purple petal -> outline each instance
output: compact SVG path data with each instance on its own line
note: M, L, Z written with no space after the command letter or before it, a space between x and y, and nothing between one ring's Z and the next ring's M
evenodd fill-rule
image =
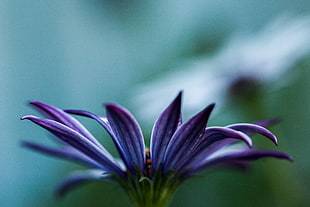
M52 106L36 101L34 102L30 102L30 104L34 106L45 115L49 118L61 123L73 129L78 132L84 136L99 147L101 148L100 144L92 135L81 123L71 116L62 110Z
M202 111L186 122L179 127L171 139L168 145L165 156L166 157L163 170L166 172L171 169L175 169L175 164L181 159L183 159L183 155L190 149L195 146L195 145L202 137L207 123L212 110L214 108L214 104L211 104Z
M183 159L180 160L177 164L177 169L182 169L187 168L187 165L205 158L212 153L228 144L231 144L237 140L241 140L245 142L249 147L252 147L252 141L250 137L243 133L226 127L208 127L205 131L205 132L202 138L196 143L196 147L195 145L192 150L190 149L184 154L183 155Z
M106 104L106 110L107 118L114 134L117 139L117 142L121 149L120 153L124 153L122 157L126 166L131 172L135 172L137 165L141 170L144 169L145 153L145 147L142 132L137 122L133 116L127 110L120 106L113 104Z
M274 145L278 145L276 136L268 130L265 128L261 126L255 124L241 123L239 124L235 124L227 126L228 127L232 129L240 131L247 134L258 133L268 138L276 144Z
M33 150L49 155L60 158L65 159L76 162L81 164L86 165L93 168L102 168L101 166L94 161L90 159L84 155L80 153L77 152L79 151L75 151L68 149L57 149L38 144L26 141L22 141L22 146L26 147Z
M285 159L290 161L294 160L291 157L284 153L275 151L264 151L248 149L246 150L245 150L234 152L225 153L221 155L208 159L192 167L186 174L186 176L193 174L212 166L220 164L228 164L232 162L239 161L251 161L267 157L272 157L281 159Z
M163 162L165 152L169 142L172 136L176 130L179 124L181 116L181 104L182 92L180 92L176 98L174 100L164 111L155 122L152 132L151 141L151 153L153 169L157 169L159 165Z
M200 143L199 143L203 148L207 147L216 142L224 139L229 138L238 139L243 141L250 147L252 147L252 142L251 138L244 133L239 131L235 130L225 127L208 127L207 129L206 127L205 133L203 136L202 142Z
M108 174L105 173L107 172L100 170L88 170L86 171L74 172L66 178L56 190L56 196L59 197L64 197L68 192L77 187L88 182L93 181L109 181L110 175Z
M107 171L120 174L122 175L123 173L118 165L111 155L103 148L100 148L88 139L86 138L78 132L60 123L53 120L45 119L41 119L37 117L33 116L25 116L20 119L28 119L44 128L52 133L65 142L91 158L101 165L102 168Z
M66 112L70 114L73 114L82 116L91 118L97 121L100 125L104 127L107 132L112 136L114 136L112 130L105 117L97 115L98 114L94 114L90 112L81 110L63 110Z
M101 116L87 111L79 110L64 110L68 113L82 116L91 118L97 121L100 125L104 127L104 128L108 133L111 137L118 152L120 156L125 163L126 160L125 155L121 147L122 147L119 142L119 140L115 135L106 117Z
M264 120L256 122L252 123L263 127L267 127L278 123L279 121L280 123L280 119L279 118L275 118L273 119Z

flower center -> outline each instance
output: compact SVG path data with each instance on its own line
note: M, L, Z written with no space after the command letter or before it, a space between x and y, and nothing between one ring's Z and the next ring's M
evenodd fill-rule
M145 174L147 177L151 177L152 171L152 161L150 155L150 149L146 149L145 152Z

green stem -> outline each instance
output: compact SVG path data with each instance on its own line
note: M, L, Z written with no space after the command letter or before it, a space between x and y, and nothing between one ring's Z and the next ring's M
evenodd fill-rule
M130 189L132 190L131 191L129 195L131 198L133 202L136 207L167 207L169 204L172 198L176 188L176 184L172 183L174 182L169 182L169 180L161 180L161 182L160 183L156 183L148 178L143 177L133 185L136 187Z
M170 173L163 175L160 173L156 173L152 178L141 176L143 175L135 175L135 176L128 174L127 179L118 180L119 182L126 192L131 200L133 205L136 207L167 207L169 204L177 188L181 182L180 181L179 177Z

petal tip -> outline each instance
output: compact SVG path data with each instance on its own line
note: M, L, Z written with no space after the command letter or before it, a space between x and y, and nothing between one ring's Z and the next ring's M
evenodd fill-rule
M22 117L21 116L20 120L26 120L24 119L32 120L38 118L36 116L30 115L26 115Z
M30 105L35 107L39 107L39 108L46 105L46 104L43 103L39 101L30 101L29 103Z
M19 143L21 147L27 147L29 144L29 142L22 140L23 141L19 141L21 142Z
M38 101L29 101L29 104L33 105L40 104L40 102Z
M210 116L210 115L213 110L215 106L215 103L211 103L213 104L210 104L202 110L202 114L209 116Z
M215 107L214 106L216 105L215 101L213 104L212 102L209 106Z
M180 90L177 96L176 95L176 99L181 99L183 94L183 90Z
M248 147L252 149L253 147L253 143L252 139L250 139L246 141L246 143L248 146Z
M182 97L183 91L180 91L176 97L172 102L170 105L170 107L177 106L179 109L180 110L182 99Z
M118 113L125 114L123 113L130 114L130 112L125 108L120 105L113 103L105 103L104 105L106 109L106 113L108 114L109 112L114 113Z
M119 109L119 106L117 104L111 103L105 103L103 104L107 110L112 110Z
M208 105L205 109L206 111L210 111L211 112L214 108L216 104L214 103L212 103Z
M286 158L288 161L293 162L294 162L294 160L291 156L287 155Z

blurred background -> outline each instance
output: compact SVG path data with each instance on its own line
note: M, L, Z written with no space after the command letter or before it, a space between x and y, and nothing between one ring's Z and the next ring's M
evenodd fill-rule
M26 140L49 144L49 134L32 123L18 120L21 116L36 113L26 104L33 99L65 109L83 109L104 115L103 102L116 102L127 107L139 120L148 141L153 121L168 103L175 97L179 90L184 90L183 115L185 120L210 103L216 102L217 106L208 125L225 125L238 122L249 122L276 117L281 118L282 122L270 128L279 137L279 148L259 136L253 138L257 147L286 152L294 158L294 163L269 159L258 161L246 172L223 169L209 171L183 183L171 203L171 207L200 206L258 206L310 206L310 126L310 2L306 0L283 1L265 0L258 1L246 0L235 1L197 0L192 1L174 0L141 1L135 0L52 1L48 0L0 0L0 86L1 90L0 107L1 138L0 151L0 202L2 207L81 206L128 206L128 200L124 192L116 185L105 183L92 183L72 191L62 200L55 199L53 193L55 188L70 171L83 168L74 164L37 154L20 146L20 140ZM108 149L113 149L109 138L95 122L84 119L80 119Z

